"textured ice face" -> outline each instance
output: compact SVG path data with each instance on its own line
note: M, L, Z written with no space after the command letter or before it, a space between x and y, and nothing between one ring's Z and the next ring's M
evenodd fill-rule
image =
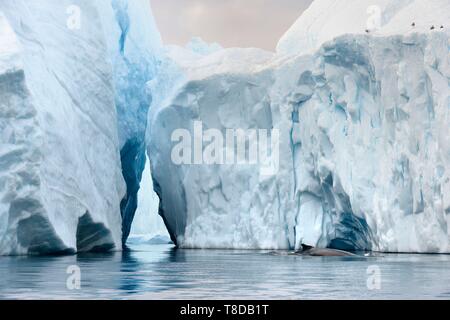
M277 72L280 76L288 70L294 70L290 88L307 86L313 94L308 98L303 97L296 102L295 91L287 94L298 121L293 121L294 161L296 188L299 194L315 195L311 201L324 211L321 238L325 233L328 244L335 246L336 241L353 244L368 242L374 250L397 252L448 252L450 242L449 233L448 196L450 177L448 171L449 147L447 133L450 124L448 79L449 73L448 34L439 33L430 35L397 36L384 38L352 37L347 36L327 44L313 58L313 68L305 68L303 63L285 66ZM297 224L306 235L311 228L303 227L301 209ZM352 224L341 222L348 214L352 213ZM311 210L305 210L308 215L307 224L311 223ZM283 81L277 91L286 86Z
M333 40L333 36L318 39L311 47L312 55L304 55L305 50L292 48L274 57L259 50L224 50L202 57L184 54L174 48L169 56L173 64L160 75L161 79L172 79L172 85L152 108L150 117L149 148L156 190L162 199L160 208L173 239L182 247L211 248L299 248L302 243L312 246L397 252L450 252L450 181L448 129L450 125L449 68L449 40L447 31L391 34L347 35ZM171 135L175 129L183 128L193 133L195 121L202 121L205 127L219 129L276 128L280 130L280 172L269 178L260 176L259 167L248 166L175 165L171 160ZM412 10L408 5L424 4L419 1L403 1L394 16L401 16ZM316 1L326 5L332 1Z

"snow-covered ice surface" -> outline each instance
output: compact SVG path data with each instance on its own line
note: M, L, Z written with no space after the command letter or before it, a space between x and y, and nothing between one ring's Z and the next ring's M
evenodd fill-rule
M282 37L277 47L277 53L285 54L313 53L320 48L322 44L344 34L365 34L366 30L374 37L421 32L428 32L433 25L438 30L444 25L448 31L450 4L449 0L348 0L344 1L338 0L315 0L307 10Z
M400 252L450 252L450 95L449 26L439 27L450 20L449 1L355 1L316 0L281 40L275 55L256 49L226 49L199 56L193 49L168 48L166 66L151 87L157 96L150 112L148 138L155 188L162 200L159 207L173 238L180 247L288 249L299 248L302 243L322 247ZM171 160L171 136L174 129L185 128L193 134L193 122L201 120L205 128L228 129L280 129L280 171L271 177L260 176L259 166L227 165L175 165ZM366 10L376 3L381 10L381 29L365 32L367 20L372 11Z
M145 161L145 137L147 114L151 99L145 86L155 72L160 38L155 26L148 0L74 0L4 0L0 4L0 254L26 254L69 253L79 251L119 249L127 237L136 206L137 193Z

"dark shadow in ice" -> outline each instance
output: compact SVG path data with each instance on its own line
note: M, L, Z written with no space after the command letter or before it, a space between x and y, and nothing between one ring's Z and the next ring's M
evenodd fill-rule
M77 252L106 252L111 250L115 247L110 230L107 229L103 223L95 223L92 218L88 211L83 216L79 218L76 237L77 241Z
M20 245L28 249L28 254L33 255L59 255L74 254L75 250L66 246L57 235L53 227L46 218L40 215L36 214L20 221L19 221L17 229L17 237ZM36 201L31 199L20 199L14 201L11 205L10 212L24 210L27 208L39 206L41 205Z
M146 153L144 141L136 138L127 141L121 152L122 171L127 187L127 194L122 200L120 205L122 217L122 240L125 250L125 245L131 229L132 224L138 204L138 193L140 188L140 184L146 161Z
M335 236L330 242L328 248L348 251L367 250L371 250L371 243L370 241L371 233L370 229L365 220L356 216L352 213L345 212L340 214L339 221L335 227Z

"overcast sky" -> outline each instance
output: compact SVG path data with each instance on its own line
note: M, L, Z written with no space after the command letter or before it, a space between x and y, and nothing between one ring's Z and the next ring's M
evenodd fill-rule
M226 47L258 47L274 51L279 39L309 5L313 0L150 0L157 23L165 43L172 44L185 45L194 36L199 36L207 42L217 42Z

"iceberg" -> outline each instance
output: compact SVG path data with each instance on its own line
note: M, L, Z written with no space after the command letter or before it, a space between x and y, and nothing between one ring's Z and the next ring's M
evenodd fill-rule
M83 1L83 27L78 30L68 29L66 13L71 1L2 1L0 5L1 19L1 106L0 111L1 179L0 198L1 204L0 254L43 254L108 249L121 246L121 223L119 203L124 193L123 179L120 170L119 145L117 131L117 120L110 66L107 62L107 50L96 8L88 1Z
M167 48L165 66L150 87L158 97L151 106L147 137L155 188L161 200L159 209L174 242L182 248L298 249L304 244L320 248L393 252L450 252L450 142L448 132L450 125L450 65L448 28L429 28L450 21L448 1L353 1L316 0L279 42L276 55L257 49L224 49L200 55L189 48ZM260 164L185 164L175 164L171 157L174 146L173 133L181 129L193 136L199 121L206 128L222 133L230 129L276 129L280 131L279 171L272 175L261 175ZM245 151L250 152L250 137ZM368 24L376 12L377 19Z
M128 235L134 213L141 175L145 164L145 137L147 113L151 100L145 85L152 78L158 63L157 54L161 39L153 21L148 1L98 0L94 1L82 0L74 1L62 0L8 1L0 2L0 254L49 254L120 249Z
M157 209L173 243L184 248L300 249L304 245L321 248L394 252L450 253L450 99L449 18L449 0L418 0L316 0L281 39L275 53L253 48L223 48L195 37L186 47L163 46L147 0L21 0L0 2L0 254L63 254L120 249L131 234L145 233L148 238L131 242L166 243L161 220L148 212ZM176 133L195 138L190 143L194 164L173 161ZM275 171L261 170L276 161ZM149 191L151 178L158 199ZM243 153L227 155L237 146Z

